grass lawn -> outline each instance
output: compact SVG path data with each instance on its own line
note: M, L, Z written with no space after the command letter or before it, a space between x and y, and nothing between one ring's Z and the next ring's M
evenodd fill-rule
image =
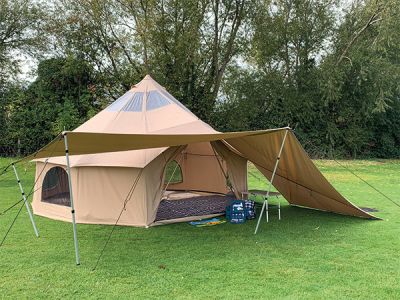
M282 211L282 221L277 220L277 211L271 211L270 222L263 221L258 235L253 234L256 222L252 220L243 225L224 224L212 227L195 228L185 223L149 228L117 227L102 259L96 270L92 269L112 227L95 225L78 225L81 257L81 266L75 266L72 230L72 224L39 217L35 217L41 237L35 238L25 207L4 244L0 249L0 298L124 298L147 299L271 299L276 298L299 299L341 299L356 298L367 299L400 299L400 209L332 161L316 161L317 165L340 192L355 204L378 209L377 214L383 221L373 221L292 207L285 202ZM387 161L362 161L342 162L400 204L400 161ZM13 174L10 172L0 178L0 212L18 200L20 196ZM28 193L34 179L32 165L19 165L22 181ZM0 217L0 238L2 238L17 211L18 207ZM249 179L251 188L265 188L265 183L255 169L251 167ZM10 160L0 158L0 167L5 166Z

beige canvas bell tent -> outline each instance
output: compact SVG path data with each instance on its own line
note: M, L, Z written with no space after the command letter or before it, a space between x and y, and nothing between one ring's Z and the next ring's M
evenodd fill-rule
M372 216L353 205L337 192L313 164L290 129L286 128L258 131L221 133L216 131L193 114L148 75L143 80L105 109L72 132L66 132L30 157L36 160L36 183L32 206L35 214L55 219L71 221L71 199L74 199L73 213L78 223L115 224L117 217L119 225L145 226L196 219L221 214L221 205L231 197L239 197L241 193L247 191L247 162L252 162L269 181L277 165L273 184L290 204L348 215L371 218ZM159 216L163 203L183 200L189 191L190 207L176 209L184 210L183 214L169 213L176 208L163 207L168 216ZM65 142L68 137L68 153L70 167L72 198L69 191ZM174 200L172 191L181 191L180 197ZM167 165L174 161L174 167L166 174ZM179 182L170 180L179 174ZM279 164L277 158L282 147ZM212 199L219 202L216 208ZM193 192L200 194L193 198Z

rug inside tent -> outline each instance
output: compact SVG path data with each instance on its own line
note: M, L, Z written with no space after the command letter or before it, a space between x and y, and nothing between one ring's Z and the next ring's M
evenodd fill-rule
M226 206L233 200L235 200L235 196L231 194L224 195L220 194L200 194L192 192L177 192L167 191L166 195L160 203L156 216L156 221L168 220L196 216L200 216L216 214L224 214Z

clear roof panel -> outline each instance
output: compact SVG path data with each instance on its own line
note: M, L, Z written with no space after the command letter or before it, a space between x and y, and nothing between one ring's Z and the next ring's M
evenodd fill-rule
M105 109L108 111L120 111L124 106L134 95L131 91L129 91L126 93L111 104Z
M121 111L130 112L138 112L142 111L143 95L145 94L142 92L136 92L133 97L133 98L128 101L122 108Z
M150 91L147 95L146 111L147 110L153 110L170 104L171 102L165 96L161 94L157 91Z

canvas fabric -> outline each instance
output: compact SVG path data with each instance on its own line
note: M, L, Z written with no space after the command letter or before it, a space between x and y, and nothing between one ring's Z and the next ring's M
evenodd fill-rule
M182 153L179 154L175 159L181 166L183 182L175 184L170 184L168 188L171 190L186 190L211 192L220 193L225 193L229 192L224 174L226 171L226 167L219 164L217 159L219 159L208 141L207 143L199 143L189 144Z
M77 221L81 223L106 224L114 224L119 215L135 179L139 178L135 189L126 203L124 211L119 222L120 225L149 226L154 223L158 206L164 189L165 171L167 163L173 159L180 161L184 182L171 185L170 189L207 191L224 193L228 192L226 175L237 197L247 189L247 161L253 162L266 178L270 179L284 135L288 131L287 138L273 184L289 203L310 208L366 218L375 218L348 201L332 186L315 166L289 128L281 128L266 130L222 133L216 131L199 119L150 77L146 76L142 81L104 110L72 132L64 132L68 141L71 164L72 185ZM47 145L27 158L35 160L37 165L36 174L37 184L33 199L33 209L36 214L61 220L70 221L71 217L70 207L41 202L41 185L46 172L52 167L57 166L66 167L64 135L60 135ZM45 164L45 157L50 159Z
M165 165L185 147L181 147L172 147L165 151L144 168L108 167L95 167L91 166L75 168L71 168L71 175L75 210L77 223L96 224L115 224L126 200L125 209L118 223L119 225L140 226L147 226L154 222L158 205L161 200L162 189L165 177ZM33 199L32 207L35 214L63 221L71 221L71 208L41 201L43 176L50 169L57 166L66 167L50 163L36 162L36 174L37 182ZM130 192L137 179L136 187Z
M247 192L247 160L230 149L226 144L221 141L216 141L211 143L214 148L221 156L226 166L227 174L229 183L232 187L236 197L240 200L242 196L242 192Z

